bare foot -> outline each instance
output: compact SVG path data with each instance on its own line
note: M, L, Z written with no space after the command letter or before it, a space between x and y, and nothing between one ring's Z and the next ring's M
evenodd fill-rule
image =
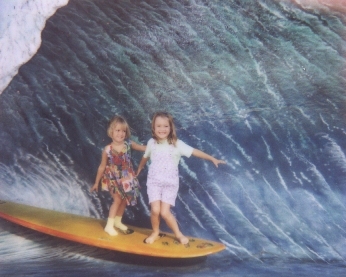
M159 237L159 233L153 232L151 235L144 240L145 243L150 244L154 243Z
M182 235L178 237L177 238L181 244L185 245L189 243L189 239L183 235Z

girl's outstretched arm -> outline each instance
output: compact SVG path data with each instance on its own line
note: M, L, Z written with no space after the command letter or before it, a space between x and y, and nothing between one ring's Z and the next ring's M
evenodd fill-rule
M145 165L149 158L147 158L143 157L141 160L136 173L136 175L137 177Z
M107 161L107 154L105 150L103 150L102 155L101 162L98 168L98 169L94 185L91 187L90 192L97 190L99 183L103 175L104 171L106 167Z
M226 162L222 160L219 160L207 154L200 150L196 149L194 149L192 153L193 156L207 160L208 160L214 163L214 164L217 168L219 164L226 164Z
M141 145L131 140L131 148L135 150L144 152L146 149L146 145Z

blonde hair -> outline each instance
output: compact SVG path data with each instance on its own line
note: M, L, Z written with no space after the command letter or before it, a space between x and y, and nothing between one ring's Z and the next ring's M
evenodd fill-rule
M170 130L170 132L167 138L167 140L169 144L173 144L175 147L178 138L177 138L175 125L174 122L173 118L169 113L165 112L156 112L153 117L152 122L151 128L152 130L152 137L158 142L159 139L158 138L155 134L155 121L157 117L167 118L169 122Z
M107 135L111 138L112 138L112 134L114 130L118 124L123 125L124 129L125 127L126 135L126 139L130 138L131 134L130 128L126 120L122 117L117 115L110 119L107 130Z

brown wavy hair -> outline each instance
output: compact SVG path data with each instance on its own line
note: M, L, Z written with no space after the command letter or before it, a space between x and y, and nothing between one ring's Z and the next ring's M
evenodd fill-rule
M126 138L126 139L130 138L131 134L130 128L126 120L121 116L117 115L113 117L112 117L109 122L107 131L107 135L111 138L112 138L112 134L114 129L115 129L116 125L119 124L123 125L124 128L125 126Z
M177 138L175 125L174 122L173 118L169 113L160 111L161 112L156 112L153 117L152 122L151 128L152 132L152 137L158 142L159 139L158 138L155 134L155 121L157 117L167 118L169 122L170 130L167 140L169 144L173 144L175 147L178 138Z

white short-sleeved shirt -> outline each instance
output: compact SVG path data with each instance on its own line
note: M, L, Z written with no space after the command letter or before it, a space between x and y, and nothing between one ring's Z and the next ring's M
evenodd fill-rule
M194 149L195 148L193 148L182 141L178 139L176 143L175 149L172 156L174 164L178 165L181 157L184 156L189 157L191 156ZM148 142L144 156L146 158L150 158L152 152L153 146L156 141L152 138L148 141ZM156 144L156 150L161 150L159 149L165 150L165 148L169 147L169 144L167 140L163 141L159 141L161 142Z

